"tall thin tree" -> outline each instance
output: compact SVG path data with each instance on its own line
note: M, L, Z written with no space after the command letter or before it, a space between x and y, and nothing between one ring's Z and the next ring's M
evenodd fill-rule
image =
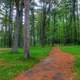
M25 20L24 25L24 56L25 58L29 58L30 57L29 46L29 1L31 0L24 0L24 8L25 14L25 18L24 22Z

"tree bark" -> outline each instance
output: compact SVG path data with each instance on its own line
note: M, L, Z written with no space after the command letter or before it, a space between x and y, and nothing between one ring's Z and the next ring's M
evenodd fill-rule
M16 53L18 52L18 45L19 33L19 25L20 27L19 22L19 4L16 4L16 20L14 32L13 44L13 48L12 51Z
M29 45L29 0L24 0L24 6L25 12L25 16L24 29L24 55L25 59L30 58Z

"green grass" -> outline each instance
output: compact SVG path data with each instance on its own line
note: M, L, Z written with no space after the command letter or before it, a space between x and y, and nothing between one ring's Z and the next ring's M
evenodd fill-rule
M30 51L31 55L31 59L27 60L25 60L23 56L24 56L23 53L23 49L19 49L19 52L17 53L11 53L9 48L9 50L5 50L4 52L4 50L0 51L0 80L10 80L14 79L14 77L22 72L23 72L31 68L41 60L39 59L45 58L48 54L51 49L51 47L43 47L45 48L37 47L34 47L30 48L31 53Z
M73 55L75 58L75 63L74 67L76 76L76 79L74 80L80 80L80 46L67 46L65 47L61 47L61 48L64 52L68 52L68 53Z

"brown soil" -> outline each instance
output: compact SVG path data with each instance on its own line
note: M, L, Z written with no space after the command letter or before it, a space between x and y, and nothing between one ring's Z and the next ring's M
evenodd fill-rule
M22 75L18 75L14 80L73 80L74 76L73 75L73 71L72 67L73 69L74 57L71 55L67 54L63 52L58 48L55 48L55 49L51 51L49 56L45 59L42 61L37 65L30 70L21 74Z

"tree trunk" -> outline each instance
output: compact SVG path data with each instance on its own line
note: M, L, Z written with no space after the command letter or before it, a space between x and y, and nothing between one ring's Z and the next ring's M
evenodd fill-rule
M17 53L18 51L18 44L19 32L19 5L17 3L16 8L16 20L14 32L14 36L13 43L13 47L12 51Z
M25 12L25 16L24 29L24 55L25 59L26 59L30 57L29 46L29 0L24 0L24 6Z
M13 9L12 0L10 3L9 16L9 33L8 38L9 36L9 42L8 40L9 44L9 48L13 47L12 46L12 27L13 29L12 20L12 15L13 17L12 13Z
M46 14L47 16L46 9L46 3L43 3L43 7L42 16L42 24L40 34L40 42L42 47L44 47L46 43Z
M31 12L32 12L32 45L35 46L35 26L34 19L35 21L34 11L34 7Z
M20 27L19 32L19 41L18 45L21 49L23 46L23 0L20 0L20 4L19 8L20 6L19 13L19 23Z

